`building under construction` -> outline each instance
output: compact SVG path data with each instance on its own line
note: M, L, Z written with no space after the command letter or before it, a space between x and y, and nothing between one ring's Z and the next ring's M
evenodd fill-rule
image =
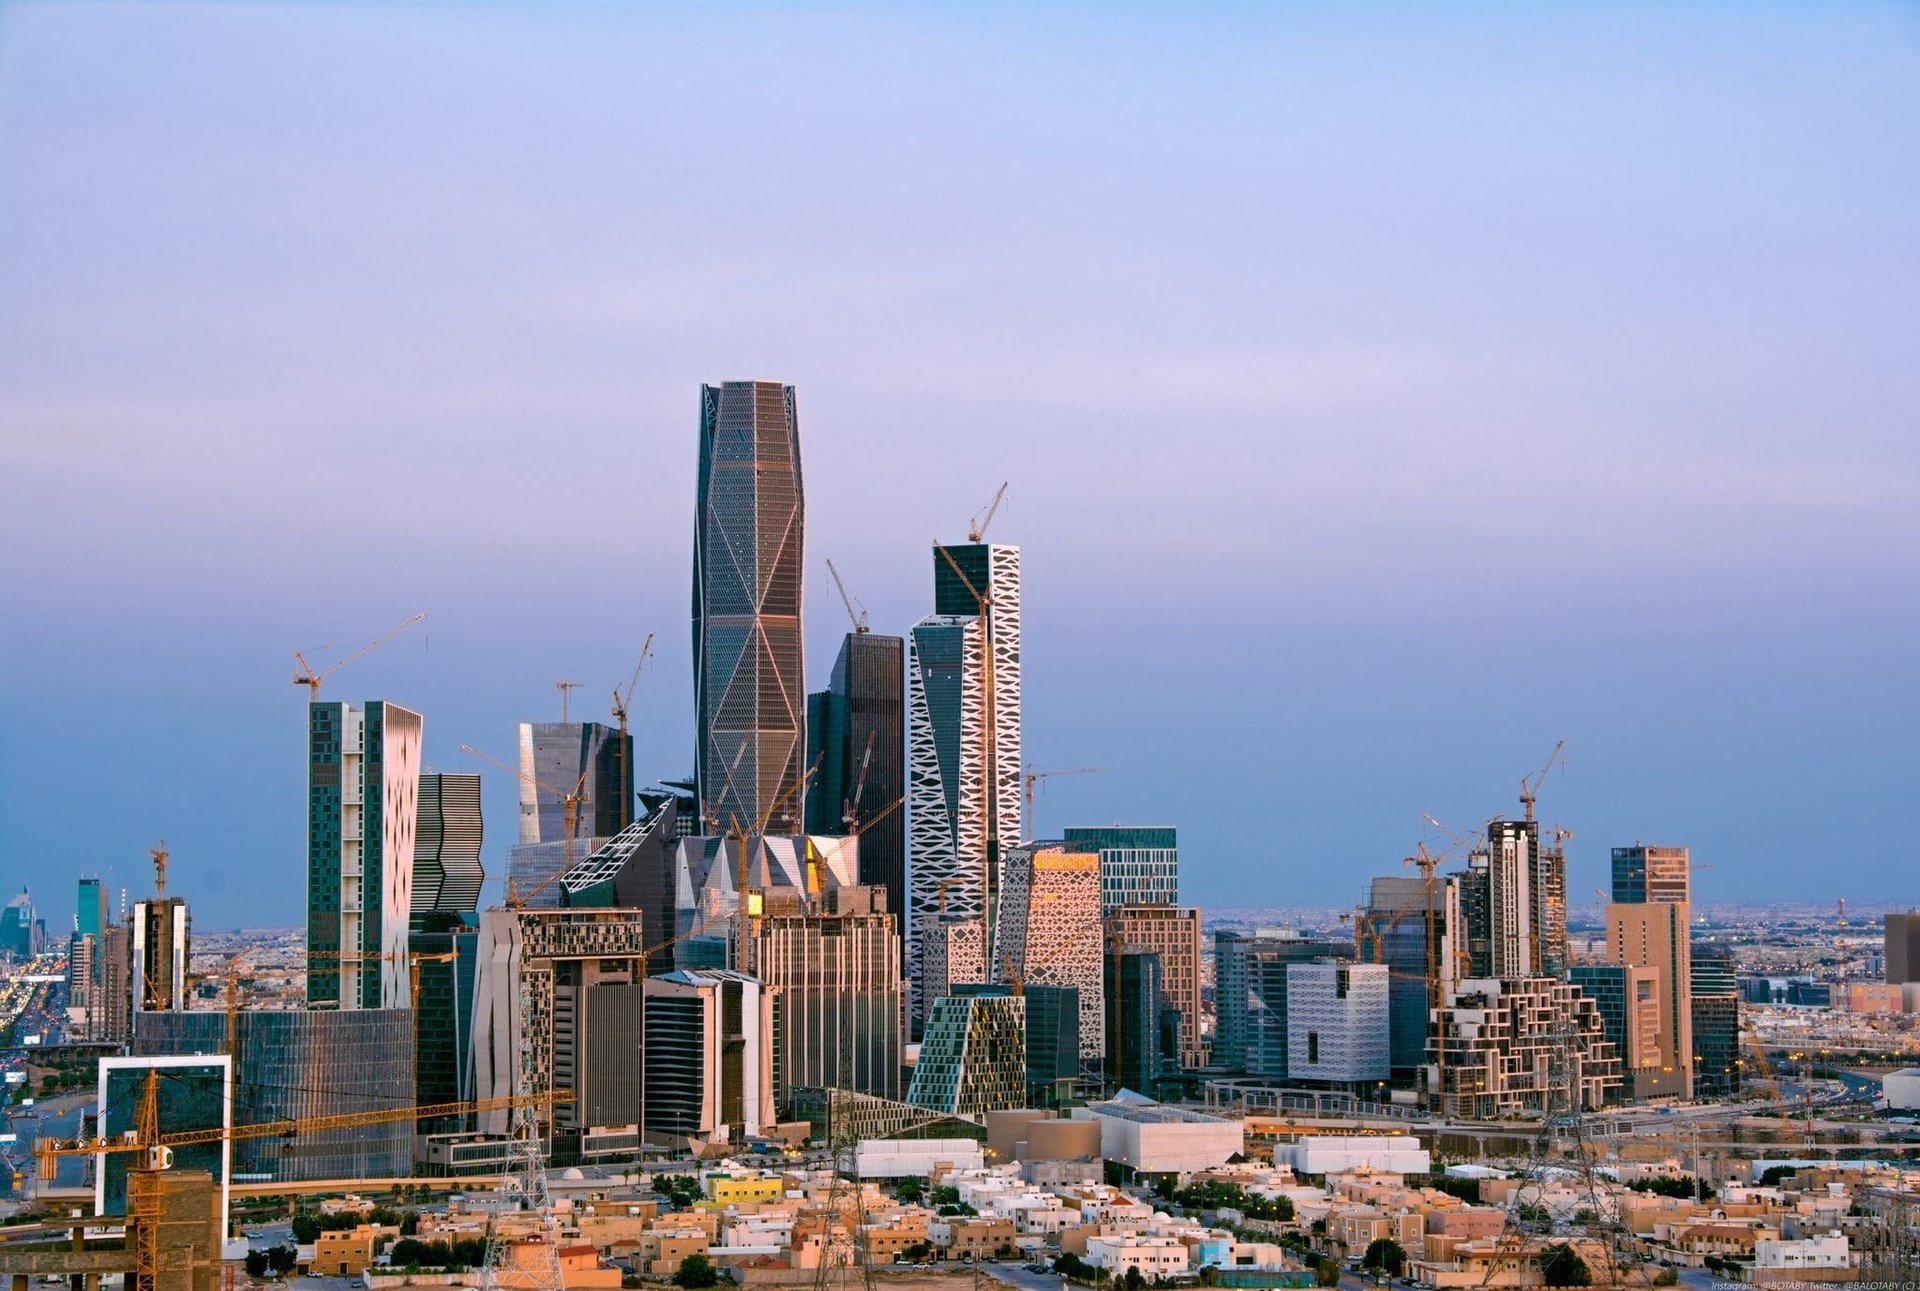
M1531 1113L1547 1115L1596 1110L1616 1098L1622 1083L1621 1063L1608 1042L1599 1008L1578 987L1557 978L1532 977L1515 979L1471 979L1457 984L1436 1014L1436 1032L1430 1043L1427 1086L1436 1113L1449 1118L1488 1119Z

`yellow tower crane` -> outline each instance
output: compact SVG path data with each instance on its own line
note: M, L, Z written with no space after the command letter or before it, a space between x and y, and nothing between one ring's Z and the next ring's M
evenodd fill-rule
M394 627L324 669L316 671L301 651L294 651L298 669L292 683L309 687L309 702L316 702L322 682L336 671L390 641L427 617L423 611Z

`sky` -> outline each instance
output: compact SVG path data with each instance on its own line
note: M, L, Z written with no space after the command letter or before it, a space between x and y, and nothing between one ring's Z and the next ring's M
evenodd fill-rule
M633 705L642 774L676 777L692 765L689 585L699 383L759 377L796 385L806 470L808 677L822 685L847 621L824 570L830 556L882 631L902 631L931 607L931 555L1010 481L990 536L1024 548L1024 743L1034 766L1105 768L1040 790L1036 832L1118 821L1180 827L1183 899L1209 906L1353 903L1440 822L1462 831L1502 811L1563 738L1539 811L1567 828L1575 903L1605 882L1608 847L1638 840L1693 847L1699 899L1912 902L1920 628L1920 8L1891 5L763 6L10 3L0 8L0 892L29 885L53 927L69 928L76 874L144 894L147 848L164 835L199 927L290 925L304 917L304 692L291 685L296 648L332 660L420 610L428 622L328 679L330 699L390 698L425 712L427 762L486 775L487 868L498 875L516 828L513 779L458 751L463 742L511 759L516 721L559 717L558 678L580 680L573 713L600 717L652 631L658 635Z

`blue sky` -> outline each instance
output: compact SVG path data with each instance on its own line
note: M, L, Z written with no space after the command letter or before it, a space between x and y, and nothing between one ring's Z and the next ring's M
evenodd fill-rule
M1705 897L1911 901L1920 538L1920 18L1911 6L782 7L9 4L0 26L0 887L27 884L62 924L81 870L142 891L146 846L170 839L175 880L211 926L297 920L304 886L301 694L289 682L294 648L348 649L421 608L430 624L334 677L331 698L389 697L424 710L433 765L478 770L459 743L509 754L517 719L557 717L556 677L591 682L574 703L597 712L650 630L660 646L635 703L643 769L671 776L691 764L687 594L698 383L772 377L798 385L809 502L809 670L823 681L845 622L821 563L831 555L883 629L902 630L929 606L929 541L957 536L1003 478L1013 483L993 536L1026 548L1026 745L1037 765L1108 767L1043 790L1038 823L1171 822L1183 829L1183 895L1206 904L1344 903L1410 851L1425 812L1462 827L1512 805L1517 779L1569 740L1540 810L1570 827L1575 897L1602 883L1607 847L1636 839L1692 845ZM496 871L514 829L512 783L490 769L488 863Z

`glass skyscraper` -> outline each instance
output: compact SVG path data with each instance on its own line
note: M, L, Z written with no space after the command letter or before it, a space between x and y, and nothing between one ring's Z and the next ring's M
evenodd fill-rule
M1068 827L1063 838L1070 851L1095 852L1100 856L1103 910L1109 914L1123 906L1153 904L1178 905L1178 864L1177 831L1171 827L1115 825L1095 827Z
M693 580L694 777L701 833L722 834L738 825L750 833L793 834L801 833L800 775L806 748L806 691L800 636L801 584L807 522L800 476L800 421L794 409L793 387L773 381L732 381L700 388L700 477L694 521Z
M859 631L845 636L828 688L809 697L807 765L820 768L806 792L806 828L810 834L833 835L848 832L848 814L859 833L860 883L887 888L889 910L897 916L906 909L905 818L904 642L901 637Z

